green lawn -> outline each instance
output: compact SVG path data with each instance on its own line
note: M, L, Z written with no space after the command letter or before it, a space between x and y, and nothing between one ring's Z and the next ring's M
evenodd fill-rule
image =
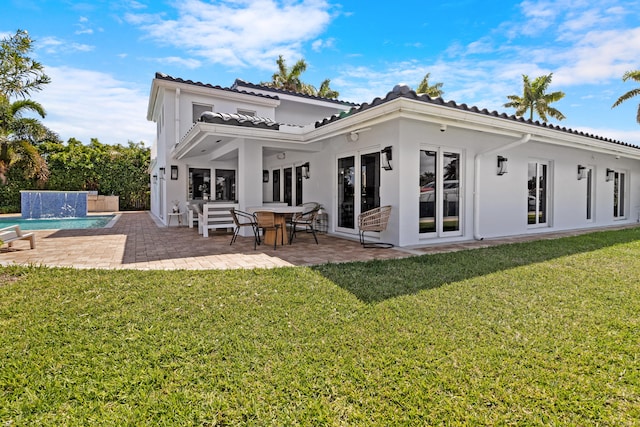
M189 272L91 271L38 268L0 268L0 426L67 425L229 426L242 425L271 426L522 425L638 426L640 411L640 228L399 260L266 270Z

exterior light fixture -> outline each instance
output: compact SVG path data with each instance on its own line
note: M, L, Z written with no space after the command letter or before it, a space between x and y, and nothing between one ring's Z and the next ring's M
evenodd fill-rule
M577 179L580 180L581 180L587 177L587 169L586 167L582 165L578 165L577 168Z
M508 159L505 157L501 156L497 156L497 176L501 176L507 173L507 165Z
M392 146L388 146L381 150L381 165L383 169L388 170L392 170L392 166L391 162L392 158Z
M178 166L176 165L171 165L171 180L177 180L178 178Z
M302 175L305 179L309 179L310 177L310 169L309 162L307 162L302 165Z
M615 170L607 168L606 173L606 181L608 182L614 180L615 176Z
M164 178L165 174L165 167L160 167L159 170L161 178Z
M358 141L359 137L359 135L358 133L354 131L355 132L350 132L348 135L348 139L353 142Z
M155 173L152 177L154 184L157 183L158 179L158 175L156 174Z

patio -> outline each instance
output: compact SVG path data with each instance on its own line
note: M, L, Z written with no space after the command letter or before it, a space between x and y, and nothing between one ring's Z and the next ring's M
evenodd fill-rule
M206 238L199 235L196 228L159 226L148 212L122 212L119 219L112 228L76 230L56 230L36 231L37 249L29 249L29 242L16 242L11 251L4 245L0 251L0 265L42 265L60 267L118 269L167 270L179 269L192 270L252 268L268 268L288 266L304 266L351 261L362 261L399 258L427 253L444 252L519 241L558 237L594 231L589 230L468 242L443 245L433 245L409 249L363 249L357 240L349 240L318 233L319 245L315 244L312 236L300 233L293 245L280 246L275 250L264 244L253 250L253 237L239 237L233 245L229 245L231 233L215 233Z

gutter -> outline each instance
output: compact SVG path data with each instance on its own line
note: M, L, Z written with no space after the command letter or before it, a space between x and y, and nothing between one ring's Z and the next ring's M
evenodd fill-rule
M482 240L485 238L480 235L480 216L479 212L480 200L480 164L482 157L515 147L527 143L531 138L531 134L524 134L521 138L508 144L495 148L490 149L476 154L474 161L474 201L473 226L474 234L473 236L475 240Z

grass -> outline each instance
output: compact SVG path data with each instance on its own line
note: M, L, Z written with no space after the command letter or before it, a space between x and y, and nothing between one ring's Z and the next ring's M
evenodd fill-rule
M361 426L382 425L636 425L640 417L640 228L399 260L266 270L186 272L96 271L17 267L0 268L0 425L142 425L157 426L294 425Z

